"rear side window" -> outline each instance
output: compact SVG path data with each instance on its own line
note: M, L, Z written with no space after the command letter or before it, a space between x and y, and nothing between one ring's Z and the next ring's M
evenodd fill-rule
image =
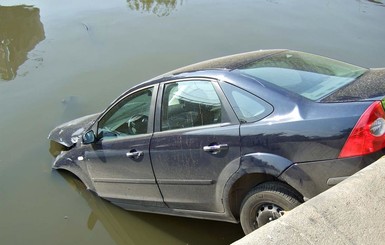
M222 83L221 86L226 96L230 103L240 122L254 122L259 120L267 116L273 111L273 107L269 104L263 100L256 96L240 88L230 84L226 83Z
M353 81L367 71L367 69L324 57L306 53L294 51L286 51L274 55L263 58L239 68L239 70L242 74L268 82L300 95L314 101L321 99Z

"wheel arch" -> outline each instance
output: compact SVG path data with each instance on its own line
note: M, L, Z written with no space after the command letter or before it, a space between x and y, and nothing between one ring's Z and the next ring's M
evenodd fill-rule
M243 200L252 189L258 185L267 182L279 182L284 184L291 188L302 200L303 198L302 194L297 190L287 183L279 179L280 174L293 164L291 161L280 156L268 153L256 153L244 155L241 159L240 167L236 173L232 175L230 179L227 181L224 194L225 200L224 200L227 211L237 220L239 220L240 210Z
M82 172L80 168L78 169L72 167L64 166L65 167L56 168L56 170L57 170L70 173L71 174L77 178L85 185L86 189L91 190L95 192L94 186L93 185L90 179Z
M234 182L229 191L228 200L229 207L230 211L237 220L239 219L241 205L243 200L250 190L256 186L265 182L270 181L274 181L278 180L273 176L262 173L251 173L242 176Z
M74 161L73 158L73 154L70 149L70 151L63 152L58 156L56 158L54 162L52 167L53 169L67 171L75 176L85 185L88 190L91 190L95 192L95 189L93 184L90 178L87 174L86 171L86 167L83 163L82 161Z

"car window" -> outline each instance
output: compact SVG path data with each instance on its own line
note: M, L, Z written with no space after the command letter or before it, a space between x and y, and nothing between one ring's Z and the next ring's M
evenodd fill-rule
M242 74L268 82L276 85L314 101L321 99L353 81L367 71L367 69L328 58L296 51L287 51L263 58L239 68L239 70Z
M263 118L270 114L273 110L272 106L263 100L256 96L240 88L230 84L226 83L222 83L221 86L232 107L236 114L238 118L241 122L254 122Z
M148 132L148 119L151 103L153 88L148 88L135 93L128 96L119 102L107 112L105 116L99 121L98 128L98 137L121 137L125 136L143 134Z
M218 96L213 86L210 81L183 81L179 82L169 83L165 85L162 104L162 114L161 127L162 131L166 130L183 128L199 126L213 124L221 122L221 104Z

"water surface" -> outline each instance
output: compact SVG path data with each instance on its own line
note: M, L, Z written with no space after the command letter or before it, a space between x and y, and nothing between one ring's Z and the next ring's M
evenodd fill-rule
M80 116L101 111L116 97L128 88L140 82L178 67L207 59L240 52L271 48L286 48L316 53L366 67L385 67L385 10L383 1L345 0L328 1L296 0L292 1L276 0L211 0L146 0L78 0L74 1L42 0L3 0L0 4L0 140L0 234L1 244L222 244L228 244L242 236L241 226L232 224L124 211L102 200L86 190L73 177L51 170L52 158L48 151L49 143L46 138L50 130L58 124Z

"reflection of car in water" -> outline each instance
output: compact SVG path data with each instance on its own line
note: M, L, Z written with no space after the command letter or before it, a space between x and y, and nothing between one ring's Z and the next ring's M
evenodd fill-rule
M346 178L376 160L383 155L385 143L385 115L383 107L385 69L366 69L323 57L289 50L264 50L215 59L179 69L138 85L123 94L101 113L84 117L59 126L50 133L49 138L66 147L54 160L53 168L67 170L75 174L88 188L107 200L128 210L132 210L241 223L243 230L248 233L272 220Z
M215 224L211 221L191 220L182 219L175 217L133 212L128 212L108 203L92 193L86 190L80 180L69 174L61 171L61 175L69 182L86 201L91 210L86 222L88 230L93 230L98 221L110 235L113 240L119 245L142 244L223 244L228 244L242 237L242 230L229 224ZM210 232L206 232L209 228ZM232 232L225 232L231 230Z
M40 21L39 9L31 6L21 5L19 6L0 6L0 14L1 18L0 23L0 78L6 80L11 80L15 78L19 66L23 64L27 59L27 55L29 51L33 50L36 45L45 38L43 25Z

